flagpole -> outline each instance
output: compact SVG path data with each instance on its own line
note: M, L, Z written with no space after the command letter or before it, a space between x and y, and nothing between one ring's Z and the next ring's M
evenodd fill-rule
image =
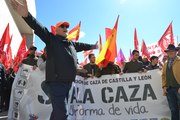
M178 40L178 35L177 37L177 47L179 43Z

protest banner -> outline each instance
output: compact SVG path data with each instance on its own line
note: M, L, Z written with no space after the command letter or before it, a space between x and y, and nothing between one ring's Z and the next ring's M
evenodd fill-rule
M76 79L72 85L69 95L67 110L68 110L68 120L143 120L157 120L170 119L170 111L167 102L166 97L162 95L161 78L161 71L157 70L152 70L145 73L134 73L119 75L105 75L99 78L91 78L84 80L85 79L77 75ZM38 118L38 120L49 120L50 115L52 110L51 102L48 96L47 87L44 82L45 80L45 73L37 69L34 71L32 71L32 67L24 65L19 71L15 80L13 84L13 91L12 91L10 108L8 116L8 120L31 120L31 118Z

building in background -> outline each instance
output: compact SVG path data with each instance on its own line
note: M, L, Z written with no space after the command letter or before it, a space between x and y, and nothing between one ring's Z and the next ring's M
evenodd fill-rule
M10 4L10 0L0 0L0 33L0 40L3 34L6 27L9 22L10 30L10 35L13 35L11 44L12 54L13 58L16 55L17 51L22 40L22 36L24 35L26 36L26 40L27 48L28 48L33 44L35 36L34 37L33 31L24 21L21 16L18 15L12 8ZM36 17L36 13L35 0L27 0L28 8L31 13L34 17ZM21 2L24 0L18 0Z

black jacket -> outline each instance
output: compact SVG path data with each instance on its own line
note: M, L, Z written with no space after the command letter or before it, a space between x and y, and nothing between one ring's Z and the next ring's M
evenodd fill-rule
M0 63L0 97L4 89L6 81L5 72L4 65Z
M68 41L68 40L63 37L58 35L54 35L48 31L48 29L40 24L33 16L29 13L27 17L24 18L24 19L29 26L34 30L36 35L40 37L42 41L46 44L47 51L46 70L46 80L49 81L59 81L67 83L69 83L75 80L77 65L77 56L76 52L79 52L83 50L89 50L96 47L93 45L85 44L81 43Z
M100 77L101 76L101 72L98 66L95 64L93 64L93 65L89 63L85 65L82 67L86 70L87 70L86 77L89 77L87 74L92 74L96 77Z
M140 61L135 61L133 62L132 60L128 62L125 64L124 70L123 68L123 73L133 73L141 71L143 72L144 71L143 67L144 69L143 63Z

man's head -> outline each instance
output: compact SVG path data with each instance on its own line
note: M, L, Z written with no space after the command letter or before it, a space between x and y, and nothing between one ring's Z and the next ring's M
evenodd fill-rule
M95 59L96 59L94 54L89 54L88 58L89 58L90 63L95 63Z
M144 62L148 62L148 58L147 57L143 57L142 61Z
M137 50L133 50L132 52L133 58L134 60L138 60L139 58L139 51Z
M56 34L62 36L66 38L68 33L68 29L70 25L68 22L60 22L56 24Z
M30 45L29 51L30 49L30 54L35 54L35 53L37 49L37 47L36 47L32 45L31 47Z
M176 48L173 44L169 44L166 50L163 51L166 52L169 58L174 58L175 57L178 50L178 48Z
M158 62L158 57L157 56L153 56L150 58L151 64L157 64Z

